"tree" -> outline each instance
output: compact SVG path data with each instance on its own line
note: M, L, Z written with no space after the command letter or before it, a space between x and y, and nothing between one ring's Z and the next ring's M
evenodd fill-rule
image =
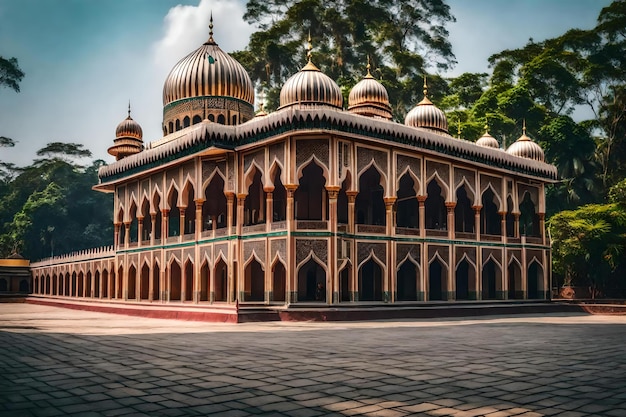
M455 63L445 24L454 21L448 5L442 0L418 0L411 2L396 0L342 0L328 3L321 0L273 0L267 1L249 0L244 18L260 30L251 35L247 48L232 55L245 66L255 81L263 85L269 102L267 108L276 109L280 88L286 79L298 71L306 62L304 46L310 34L314 47L313 62L328 75L348 90L365 75L365 67L369 57L373 67L373 73L387 88L397 117L403 117L407 109L420 101L422 75L426 68L446 69Z
M20 70L17 59L13 57L13 58L6 59L0 56L0 87L7 87L12 89L16 92L20 91L19 83L20 83L25 74Z

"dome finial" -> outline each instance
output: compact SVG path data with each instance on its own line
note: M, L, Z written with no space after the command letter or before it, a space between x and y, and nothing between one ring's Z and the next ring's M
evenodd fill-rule
M460 139L461 137L461 128L460 117L458 118L457 131L457 138Z
M308 38L307 51L307 55L308 63L311 63L312 53L312 45L311 40L312 42L311 35L310 31L309 29Z
M213 36L213 30L214 24L213 26L213 21L212 10L210 13L209 32L209 38L207 42L209 44L215 44L215 42Z
M423 88L424 98L427 98L428 91L427 80L426 74L424 74L423 77L424 81Z
M367 58L367 67L366 65L367 73L366 77L367 76L371 77L371 73L370 71L371 67L370 56L368 53Z
M131 104L129 99L128 108L128 118L132 117L131 116Z
M526 126L525 117L523 120L523 136L526 136Z

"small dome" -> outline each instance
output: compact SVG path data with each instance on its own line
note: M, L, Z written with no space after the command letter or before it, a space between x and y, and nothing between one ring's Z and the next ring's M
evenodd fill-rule
M279 109L295 105L310 106L321 105L330 106L339 109L343 109L343 98L340 87L329 77L321 72L310 60L302 69L287 80L283 86L280 93L280 104Z
M543 151L540 146L529 138L526 134L526 127L524 126L522 135L517 141L510 145L506 151L508 153L515 156L526 158L542 162L545 162L545 156Z
M486 130L485 133L475 142L479 146L493 148L497 149L501 148L498 142L494 137L490 135L486 126Z
M424 79L424 99L411 110L410 110L405 119L405 125L422 128L449 135L447 119L443 111L436 107L427 97L427 88L426 79Z
M143 150L142 129L140 125L130 116L130 103L129 105L127 118L117 125L115 135L114 144L108 149L108 153L115 157L119 160L127 156L141 152Z
M372 76L370 72L370 66L368 63L367 70L367 75L351 89L348 100L348 111L353 113L371 117L379 117L391 120L392 116L388 93L385 87Z

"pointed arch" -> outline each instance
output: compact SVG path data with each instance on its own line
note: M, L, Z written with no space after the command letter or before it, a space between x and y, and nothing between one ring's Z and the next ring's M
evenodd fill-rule
M219 256L224 254L220 253L216 258L215 265L213 269L213 277L214 286L213 290L214 296L214 300L217 302L224 302L228 301L228 265L224 256Z
M462 257L456 265L455 270L455 300L470 300L476 298L475 292L476 284L475 286L476 272L476 266L467 255L465 252Z
M447 210L445 205L447 190L447 186L444 184L446 188L442 187L438 175L435 173L433 178L427 182L427 197L424 203L425 223L425 228L433 230L447 230Z
M429 261L429 274L428 285L429 283L428 293L430 301L443 301L448 299L447 277L448 265L441 256L437 250Z
M358 292L360 301L383 301L383 296L384 280L386 267L384 263L376 257L372 250L367 258L362 261L358 268Z
M487 184L485 185L481 191L481 197L487 190L491 190L493 194L495 200L494 203L496 204L497 210L498 211L503 211L504 209L503 199L501 197L498 192L491 183L492 182L487 182Z
M298 277L297 296L298 301L315 301L326 302L326 283L327 271L322 261L311 251L307 257L296 268Z
M146 258L144 258L141 269L139 284L139 300L149 300L150 275L151 269L149 260Z
M522 277L522 264L515 255L512 255L509 260L507 268L508 282L508 299L524 299L524 291Z
M357 224L378 225L382 226L386 225L386 210L384 198L386 192L385 187L386 180L380 170L372 162L358 175L358 192L355 202L355 221Z
M456 185L454 189L455 193L462 187L465 187L468 198L471 196L470 200L472 204L472 205L476 205L477 201L476 200L476 192L474 188L470 183L465 176L463 176L460 182Z
M329 183L329 174L327 165L318 159L316 155L311 155L307 160L301 163L296 172L296 177L298 181L298 184L300 184L300 180L303 176L303 172L310 164L316 165L320 168L322 172L322 176L324 177L326 183Z
M406 172L398 179L396 193L397 198L396 203L396 226L401 227L413 228L415 229L419 228L419 204L417 196L421 187L415 175L411 175L411 171L407 167Z
M210 279L211 281L210 272L209 261L206 255L202 260L200 268L199 285L199 297L198 301L202 302L205 301L210 301Z
M502 265L491 253L482 264L482 300L489 300L502 299Z
M247 193L244 203L244 226L260 224L265 222L265 218L266 200L267 198L264 185L264 173L254 160L251 166L245 176L245 189Z
M421 267L416 259L409 252L396 268L396 297L397 301L417 301L421 300Z
M285 180L285 170L283 165L275 155L274 158L271 162L268 172L267 185L272 187L276 186L274 178L277 173L280 172L280 176L279 179L283 184Z
M480 213L481 225L481 234L494 235L501 235L502 231L502 220L499 207L501 203L498 196L495 194L492 185L488 184L481 196L482 205ZM497 199L498 204L495 203Z
M400 173L397 177L396 184L396 189L400 189L400 180L407 174L413 181L414 185L413 189L414 189L416 195L420 195L421 186L421 182L418 175L414 173L410 166L407 165Z
M545 299L544 277L543 266L541 262L534 256L528 264L527 279L527 299Z
M263 302L265 299L265 271L263 265L259 260L254 251L253 253L248 261L245 265L244 270L244 290L243 301Z
M191 256L187 255L183 265L183 280L184 282L182 287L184 294L184 301L192 301L194 293L194 262Z
M176 256L172 254L168 263L166 273L168 281L169 293L169 301L181 301L182 285L182 272L180 260Z
M437 171L435 171L424 183L428 187L429 184L434 180L441 189L441 193L440 194L444 201L449 201L450 199L449 191L449 187L447 184L447 182L442 179Z
M327 220L328 216L328 202L325 185L329 183L324 173L324 167L316 163L314 159L308 163L303 164L298 172L298 181L299 185L294 194L294 200L295 218L299 220Z

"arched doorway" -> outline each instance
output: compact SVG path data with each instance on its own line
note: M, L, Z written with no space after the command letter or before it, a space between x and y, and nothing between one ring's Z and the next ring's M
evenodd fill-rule
M447 287L446 270L438 258L436 258L429 264L429 301L442 301L447 300Z
M185 301L193 301L193 287L194 275L193 271L194 265L189 259L185 264L184 271L184 277Z
M348 265L340 271L339 276L340 293L339 296L341 302L348 302L352 301L351 292L351 267Z
M281 302L286 301L286 270L281 261L277 261L274 266L272 273L272 301Z
M366 263L362 265L359 274L358 290L359 294L359 301L382 301L383 297L383 271L380 265L371 258Z
M397 301L418 301L419 281L419 272L415 263L407 259L405 260L397 271Z
M246 267L244 275L244 301L264 302L265 282L265 276L264 271L260 263L254 258Z
M208 261L207 263L206 259L202 264L200 270L200 282L199 301L209 301L209 289L210 281Z
M517 262L514 261L509 264L508 269L508 299L524 299L524 292L522 284L522 280L521 269Z
M177 261L173 261L170 266L170 275L169 279L170 283L170 294L169 301L181 301L182 274L180 266Z
M168 220L168 232L167 236L169 237L180 236L180 210L178 206L178 191L174 188L172 188L168 200L169 209Z
M140 287L140 300L149 300L149 293L150 273L150 269L149 264L145 262L141 270Z
M311 301L326 302L326 273L322 266L317 263L312 257L311 259L301 266L298 272L298 290L297 295L298 301Z
M265 209L266 195L262 180L262 173L258 168L254 167L254 174L252 174L251 181L248 187L248 193L245 198L244 205L244 226L253 225L263 223L265 222Z
M495 202L496 198L491 188L487 188L482 196L481 221L481 233L489 235L501 235L501 217L498 212L498 207Z
M463 185L457 189L456 196L457 200L455 208L455 231L465 233L474 233L475 218L472 201L469 199L465 185Z
M136 277L137 273L136 269L134 265L131 265L128 272L128 278L127 299L130 300L136 300L137 296L136 289L137 281Z
M498 267L493 259L489 259L483 266L482 275L482 300L494 300L498 298L498 287L499 289L498 280Z
M543 289L543 270L538 262L534 261L530 265L528 269L528 278L527 276L528 284L528 299L544 299L545 297Z
M470 300L470 287L469 278L470 266L469 262L464 258L457 266L455 277L455 281L456 291L455 296L456 300Z
M227 265L221 257L214 270L214 296L215 301L222 302L227 301L227 282L228 270ZM237 294L234 296L237 297Z
M153 265L152 278L152 299L155 300L160 300L161 298L160 285L160 269L159 264L155 261Z
M205 231L227 227L228 223L227 214L227 199L224 193L224 188L225 184L223 179L220 174L215 173L206 188L204 196L205 200L202 205L202 230Z

